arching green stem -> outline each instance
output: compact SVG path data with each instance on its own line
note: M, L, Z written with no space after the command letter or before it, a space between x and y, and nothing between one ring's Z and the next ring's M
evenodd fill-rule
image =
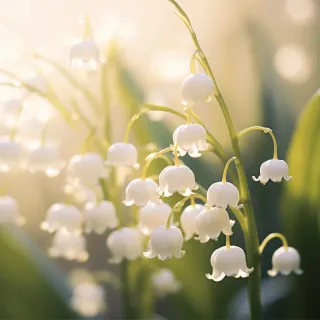
M259 247L259 253L262 254L264 249L270 240L274 239L275 238L279 238L282 242L283 246L285 249L286 251L288 248L288 242L285 236L280 233L271 233L265 238Z

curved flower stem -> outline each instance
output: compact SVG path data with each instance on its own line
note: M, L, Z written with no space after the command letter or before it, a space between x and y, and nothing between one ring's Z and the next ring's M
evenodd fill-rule
M271 233L264 239L259 247L259 253L262 254L265 248L269 241L275 238L279 238L282 242L283 246L285 249L286 251L288 248L288 242L285 236L280 233Z
M175 0L167 0L175 6L178 15L186 26L188 28L196 49L198 52L207 73L212 79L214 83L214 95L219 104L227 125L234 153L238 160L236 164L240 185L240 193L247 219L247 230L244 234L247 249L248 263L256 270L249 276L249 296L251 319L258 320L262 318L260 283L261 281L261 270L259 250L259 240L253 209L252 202L244 169L241 158L240 148L239 146L237 134L227 107L223 97L218 87L213 73L205 55L202 50L195 32L187 15Z
M235 157L231 157L233 158L229 159L225 166L223 173L222 180L223 183L226 183L227 179L227 173L230 165L234 160L236 163L237 158Z
M80 23L83 23L84 27L83 34L83 40L92 40L93 38L93 33L90 20L88 16L86 15L81 15L83 16L79 17Z
M21 102L17 111L15 119L15 123L13 127L10 131L10 138L12 141L14 140L17 133L18 125L18 123L24 108L23 102Z
M135 123L140 117L141 115L145 114L150 111L148 109L144 109L138 113L134 115L133 115L126 128L125 136L124 139L124 143L128 143L130 131L132 127Z
M272 129L266 127L258 126L253 126L251 127L250 127L241 131L237 134L237 138L241 138L240 137L248 132L252 131L257 130L263 131L264 133L268 133L271 137L273 141L274 147L274 151L273 158L274 160L278 159L278 151L277 142L274 134L272 130Z

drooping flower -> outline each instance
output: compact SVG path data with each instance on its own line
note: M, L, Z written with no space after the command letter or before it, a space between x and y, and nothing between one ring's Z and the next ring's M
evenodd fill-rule
M184 251L182 250L183 240L183 235L180 229L174 226L170 226L168 229L166 226L159 226L152 231L150 235L150 242L149 240L150 251L144 252L144 256L148 258L153 258L158 257L159 260L164 260L169 259L173 257L180 258L184 255Z
M70 232L79 231L81 228L82 221L82 217L81 213L75 206L62 203L55 203L48 209L46 219L41 225L41 229L50 232L54 232L63 228Z
M164 202L162 202L158 205L150 202L145 206L139 209L139 226L143 233L148 235L152 231L157 227L161 225L165 225L170 214L172 210L171 206Z
M1 140L0 143L0 171L3 172L8 172L12 170L20 169L23 167L24 153L21 145L20 144L13 141L5 140Z
M49 255L56 258L60 257L69 260L76 260L79 262L85 262L88 258L88 253L86 250L86 241L84 237L81 233L75 232L69 232L64 228L57 230L54 236L52 245L49 249Z
M1 109L1 121L7 128L11 129L16 127L17 126L19 110L21 110L22 107L23 109L23 101L19 99L13 99L6 101Z
M254 181L259 181L263 184L266 184L270 179L274 182L281 182L283 178L284 179L289 182L292 178L288 173L288 167L287 163L283 160L273 159L263 162L260 168L260 176L257 178L253 176L254 177L252 177Z
M118 226L119 222L116 214L116 210L114 204L109 201L102 201L98 203L94 202L85 203L84 214L85 232L89 233L94 232L98 234L102 234L108 228L112 229Z
M294 248L290 247L284 248L286 247L281 247L275 251L272 257L272 270L268 271L269 276L275 277L279 272L283 275L288 275L292 272L293 272L298 275L302 274L303 272L300 268L300 255L298 251Z
M182 230L184 231L186 241L192 238L194 235L198 235L198 232L196 224L196 218L199 214L201 211L205 209L205 206L200 204L195 204L194 206L190 205L184 209L181 215L180 221Z
M127 206L130 206L134 204L138 206L147 206L148 202L152 202L156 204L160 204L159 196L157 193L158 188L158 184L151 179L147 178L148 179L135 179L130 182L126 188L126 200L122 202Z
M209 188L207 192L207 197L208 201L207 202L209 206L215 206L220 207L225 209L228 205L229 205L236 208L241 208L238 204L239 200L239 192L237 188L231 183L227 182L216 182L218 183L213 183Z
M186 166L182 165L177 165L173 166L168 166L162 170L159 176L159 184L158 193L163 196L168 197L172 195L173 193L178 192L184 196L188 196L192 194L192 190L197 190L198 188L196 184L195 177L191 169Z
M205 74L198 73L196 74L191 74L182 82L181 89L182 104L195 104L193 103L208 101L212 94L213 94L214 84L211 78Z
M168 295L168 294L172 294L177 292L181 289L181 285L171 270L166 268L164 268L152 274L152 277L151 277L153 289L155 293L158 297L162 298Z
M67 174L72 184L87 186L93 186L97 184L99 180L104 174L104 168L103 161L101 157L98 153L86 153L82 155L76 155L71 158L68 164L67 170Z
M255 269L251 268L248 268L246 262L246 257L244 252L241 248L236 246L232 246L228 247L224 246L214 251L211 257L210 261L213 269L212 274L206 274L206 277L211 280L220 281L226 276L238 278L241 277L248 277L250 273Z
M126 143L122 143L118 142L120 143L115 143L110 146L107 153L107 158L106 165L123 166L131 166L138 170L139 166L138 159L138 154L137 150L132 144Z
M210 239L217 240L222 231L227 236L233 235L232 228L234 221L230 220L227 212L224 208L214 207L212 208L204 208L196 217L196 227L199 235L197 239L202 243L209 241Z
M105 292L102 286L96 283L92 282L83 282L76 285L72 293L71 304L74 309L82 315L86 317L92 317L96 316L105 310L106 306L105 297Z
M123 259L134 260L141 256L143 252L143 236L139 229L130 227L124 227L114 231L108 236L107 241L107 246L113 256L110 260L111 263L120 263Z
M74 68L86 68L90 70L96 70L100 62L100 56L99 49L97 45L94 41L90 40L83 40L73 45L70 50L70 66Z
M51 147L40 147L33 150L29 156L28 163L28 168L31 173L39 172L43 172L49 177L54 177L58 175L65 166L65 162L60 156L57 148Z
M21 216L19 211L19 207L17 202L14 198L7 196L0 196L0 225L5 224L15 224L20 225L24 224L25 220L24 217Z
M174 145L178 145L178 151L181 156L183 156L187 153L194 158L200 157L202 155L199 152L207 149L206 136L206 131L204 127L199 124L186 124L180 126L176 128L173 134L173 139Z

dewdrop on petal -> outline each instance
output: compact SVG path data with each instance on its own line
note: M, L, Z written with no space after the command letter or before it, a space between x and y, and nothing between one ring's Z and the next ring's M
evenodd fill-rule
M82 217L81 213L75 206L62 203L56 203L51 206L48 210L46 219L41 225L41 229L47 231L51 233L63 228L70 232L79 231L81 228L82 221Z
M109 201L102 201L98 203L90 202L85 204L83 215L84 217L85 228L84 229L86 233L94 232L98 234L102 234L108 228L112 229L117 227L119 223L116 213L115 207L113 203Z
M176 165L174 166L168 166L162 170L159 176L159 184L158 193L166 197L171 196L173 193L178 192L184 196L188 196L192 194L192 190L196 190L199 188L196 184L195 177L191 169L186 166L182 165Z
M207 134L205 129L202 125L198 124L186 124L180 126L176 128L173 134L173 143L178 146L178 151L181 156L184 156L187 152L190 157L196 158L202 156L199 152L207 149L206 136Z
M110 260L111 263L120 263L123 259L134 260L141 256L143 252L143 236L139 229L130 227L125 227L111 232L107 239L107 246L113 256Z
M221 232L229 236L233 234L232 227L235 221L230 220L228 214L226 210L218 207L211 208L205 208L197 215L196 220L196 228L198 231L198 235L197 239L202 243L209 241L210 239L217 240L221 233Z
M196 225L196 218L199 214L199 213L205 209L205 206L200 204L195 204L194 206L192 205L187 206L183 211L181 215L180 220L181 227L184 232L186 241L190 239L195 235L198 235L198 231Z
M182 83L181 87L181 91L182 103L186 105L189 104L194 104L198 102L202 102L210 100L210 98L213 94L214 86L213 80L205 74L199 73L195 73L197 74L192 74L187 77Z
M82 315L86 317L92 317L96 316L102 312L106 309L105 296L105 292L102 286L93 282L83 282L76 285L72 293L71 304L74 309Z
M161 225L165 225L170 214L172 210L171 206L164 202L162 202L158 205L155 204L151 202L150 202L145 206L139 209L139 227L143 233L147 235L157 227Z
M57 148L51 147L40 147L33 150L29 156L28 161L28 170L32 173L40 172L44 172L48 177L54 177L58 175L65 166L65 162L60 156Z
M228 205L229 205L236 208L242 207L238 205L239 199L240 198L238 189L231 183L227 182L216 182L218 183L213 183L209 188L207 192L207 200L208 198L207 204L210 206L215 206L220 207L225 209Z
M70 50L70 66L73 68L86 68L90 70L96 70L100 62L100 54L99 49L97 45L94 41L90 40L83 40L73 45Z
M21 216L19 211L19 207L17 202L15 199L8 196L0 196L0 225L4 225L13 224L20 225L24 224L25 220L24 217Z
M151 179L147 178L145 179L135 179L130 182L126 188L125 195L126 193L126 198L123 202L126 206L130 206L134 204L138 206L147 206L148 202L152 202L156 204L160 204L160 198L157 192L158 188L158 184Z
M144 256L148 258L153 258L158 257L159 260L164 260L169 259L173 257L178 258L182 258L185 252L182 250L183 240L183 235L180 229L174 226L170 226L168 229L166 226L159 226L152 231L150 235L150 242L149 240L150 251L144 252Z
M296 249L291 247L281 247L275 251L272 257L272 270L268 270L268 275L273 277L280 273L283 275L288 275L293 272L294 273L298 275L300 275L304 272L300 269L300 255Z
M24 152L22 147L20 144L13 141L5 140L1 140L0 143L0 171L3 172L8 172L12 170L19 169L23 168Z
M247 267L246 260L245 252L240 247L236 246L232 246L228 247L224 246L214 251L211 257L210 261L213 269L212 274L206 274L206 277L211 280L217 281L221 281L226 276L238 278L240 277L244 278L249 276L249 274L255 269Z
M137 150L132 144L126 143L122 143L118 142L120 143L115 143L110 146L107 152L107 159L105 163L106 165L123 166L131 166L136 169L140 168L139 167L138 158L138 154Z
M52 245L49 249L49 254L51 257L58 258L60 257L69 260L75 260L79 262L85 262L88 258L88 253L86 250L86 241L84 237L81 233L75 232L69 232L64 228L57 230L54 236Z
M151 278L153 290L158 297L162 298L170 294L176 293L181 289L181 285L171 270L166 268L164 268L152 274Z
M274 182L281 182L283 178L284 179L289 182L292 178L288 173L288 167L287 163L283 160L273 159L263 162L260 168L260 176L257 178L253 176L254 177L252 177L254 181L259 181L263 184L266 184L270 179Z

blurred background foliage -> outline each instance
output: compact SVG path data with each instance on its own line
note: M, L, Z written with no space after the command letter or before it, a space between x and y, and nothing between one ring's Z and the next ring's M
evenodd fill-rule
M180 0L181 4L189 15L211 64L238 130L251 125L263 125L273 129L278 140L280 157L287 159L293 180L289 183L260 185L250 182L258 228L261 240L271 232L285 232L290 244L300 250L304 272L302 276L267 278L266 271L270 268L272 252L279 246L276 239L268 245L262 257L263 279L263 302L266 319L283 318L320 319L317 295L319 262L319 194L320 186L319 155L320 101L317 95L310 99L319 87L319 15L320 3L315 0L226 1L220 0ZM171 11L172 7L166 1L130 0L108 1L61 1L13 0L9 2L0 0L0 4L6 8L6 17L2 16L0 38L5 47L0 56L0 66L18 74L23 78L34 75L34 61L29 53L37 51L63 63L67 60L68 48L74 35L78 35L76 21L78 14L84 12L91 17L96 39L103 53L111 38L117 42L118 50L108 82L108 93L111 101L112 133L114 142L122 139L126 124L134 113L139 111L143 102L167 105L180 111L182 107L179 102L179 83L188 73L188 66L193 47L187 31ZM0 231L0 282L0 319L71 319L80 317L69 308L70 291L65 276L77 263L49 260L45 253L52 239L38 230L49 204L63 198L63 177L52 179L20 173L11 180L10 193L18 199L28 223L22 231L4 230ZM151 318L153 303L156 313L170 319L211 319L215 318L248 319L248 309L246 299L246 280L227 279L220 283L209 282L203 275L210 270L209 259L212 251L222 243L222 238L218 243L210 242L205 245L192 241L185 244L186 256L179 261L151 262L155 266L171 267L184 287L180 293L160 301L153 301L151 288L148 282L150 270L142 261L133 263L130 270L130 282L137 318ZM174 116L150 113L141 117L134 128L132 140L138 145L154 143L161 148L170 144L173 127L183 122ZM242 145L248 178L258 173L261 163L271 157L272 145L266 136L257 132L245 138ZM205 187L221 178L222 166L213 155L207 155L200 159L184 159L195 173L198 182ZM74 97L89 116L93 118L89 103L52 68L40 63L43 72L66 104ZM197 108L196 111L219 141L229 150L228 136L218 105L214 102ZM85 135L83 128L75 131L61 122L50 130L50 135L60 141L67 136L60 147L66 159L77 152ZM107 268L118 273L117 267L106 264L108 253L105 246L105 237L89 235L88 240L89 261L83 265L91 270ZM100 99L99 74L74 74ZM118 295L108 288L109 319L121 318L121 307ZM243 246L243 239L240 229L236 224L234 242ZM0 87L1 102L16 94ZM159 161L151 169L158 173L164 165ZM28 136L29 130L22 130L21 137Z

